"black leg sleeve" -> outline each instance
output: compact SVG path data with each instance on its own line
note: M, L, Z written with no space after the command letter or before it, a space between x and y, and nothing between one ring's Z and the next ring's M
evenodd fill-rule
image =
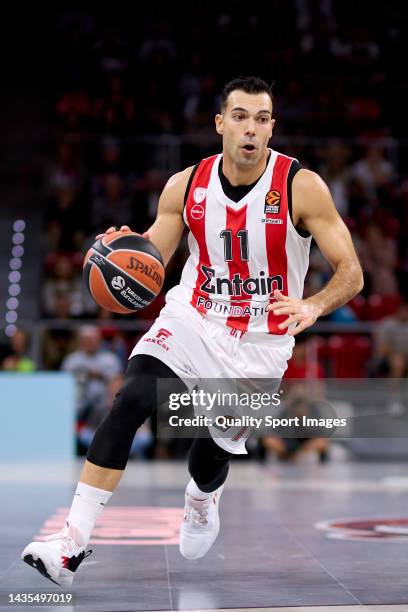
M210 493L220 487L225 481L227 477L229 469L229 460L232 456L232 454L219 447L211 437L207 438L200 438L196 437L191 447L189 457L189 471L197 486L204 492Z
M92 463L101 467L123 470L126 466L134 437L137 430L152 413L157 406L157 378L178 378L171 369L158 359L147 355L136 355L129 362L123 384L114 401L111 410L99 427L96 432L88 452L87 459Z

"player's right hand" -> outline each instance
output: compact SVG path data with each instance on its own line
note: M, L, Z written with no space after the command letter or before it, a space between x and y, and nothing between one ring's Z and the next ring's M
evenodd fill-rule
M105 233L98 234L96 237L96 240L102 238L106 235L108 235L117 231L124 232L122 233L130 232L132 231L129 226L125 225L122 225L119 230L114 226L112 226L105 231ZM135 232L133 233L136 233L147 239L149 239L150 236L148 231L147 231L142 234Z

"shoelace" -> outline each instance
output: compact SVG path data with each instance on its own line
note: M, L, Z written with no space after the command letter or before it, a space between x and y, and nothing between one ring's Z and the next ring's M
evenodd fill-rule
M206 525L208 521L207 522L208 511L210 504L211 500L211 496L204 500L196 500L190 497L186 508L186 519L197 525Z
M54 541L60 539L63 541L63 552L74 553L75 549L81 548L77 542L76 542L72 536L68 535L66 527L64 527L61 531L54 534L49 535L45 537L45 541Z

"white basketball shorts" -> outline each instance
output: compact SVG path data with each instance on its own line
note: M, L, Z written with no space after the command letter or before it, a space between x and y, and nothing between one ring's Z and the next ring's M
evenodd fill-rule
M174 300L169 300L147 333L138 341L129 358L141 354L151 355L165 363L191 389L196 383L189 385L188 379L238 379L253 378L272 379L276 388L285 371L293 350L294 338L287 335L276 336L254 332L247 332L242 335L239 331L212 321L200 313L189 304L180 303ZM250 429L237 436L237 428L231 428L231 438L219 437L219 431L209 427L212 436L218 445L233 454L246 454L245 442L250 433Z

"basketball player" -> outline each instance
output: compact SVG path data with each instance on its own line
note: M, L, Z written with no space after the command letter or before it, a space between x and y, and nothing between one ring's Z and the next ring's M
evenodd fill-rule
M291 355L295 336L352 298L363 286L362 273L348 230L336 211L327 186L315 172L300 168L298 161L267 147L274 128L272 93L268 85L258 78L248 77L230 81L222 92L220 113L215 116L215 127L223 142L222 154L212 156L170 178L159 200L157 218L147 233L167 264L179 244L185 224L189 229L190 256L183 270L180 283L167 294L166 304L159 317L133 350L123 385L108 415L97 431L90 448L64 529L40 542L30 543L22 553L23 559L53 581L65 587L71 584L76 570L86 555L85 551L95 523L123 474L135 432L155 409L157 378L281 378ZM190 480L186 488L184 517L180 533L180 553L188 559L198 559L208 552L219 532L218 505L232 455L246 453L244 438L195 438L189 456ZM324 288L312 297L302 300L303 286L312 236L333 268L333 276Z

